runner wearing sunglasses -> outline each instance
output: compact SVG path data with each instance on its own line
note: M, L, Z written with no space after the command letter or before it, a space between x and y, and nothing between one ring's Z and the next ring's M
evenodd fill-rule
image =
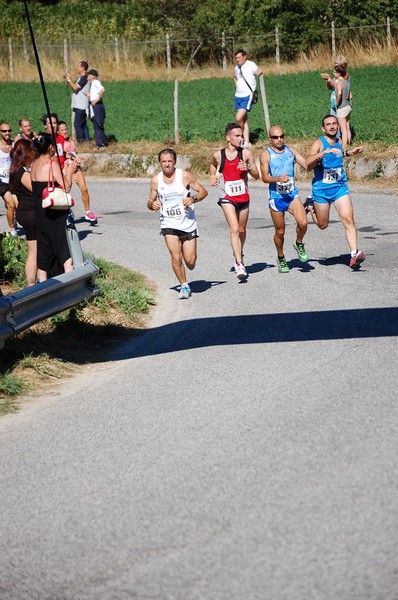
M303 205L300 199L297 187L294 180L294 169L295 161L306 169L306 161L295 148L287 146L284 140L285 134L281 126L272 126L269 131L270 146L263 151L260 156L260 166L262 181L269 185L268 202L271 217L275 228L274 241L277 252L277 262L279 273L289 273L289 267L284 255L285 213L290 212L296 221L296 241L292 244L301 262L308 262L308 256L305 250L303 239L307 229L307 216Z

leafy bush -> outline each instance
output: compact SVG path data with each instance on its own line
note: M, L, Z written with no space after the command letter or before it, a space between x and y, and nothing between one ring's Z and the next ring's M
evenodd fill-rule
M12 281L15 287L22 288L26 284L25 275L25 266L27 255L27 245L25 241L18 237L13 237L9 232L0 233L0 278L7 281Z

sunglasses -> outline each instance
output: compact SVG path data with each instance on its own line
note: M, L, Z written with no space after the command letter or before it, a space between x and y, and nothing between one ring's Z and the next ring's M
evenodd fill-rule
M1 130L0 131L0 132L5 133L11 133L12 130L10 129L3 129Z
M280 135L275 135L269 136L273 139L276 139L274 140L281 138L279 139L284 139L285 135L286 134L282 134Z

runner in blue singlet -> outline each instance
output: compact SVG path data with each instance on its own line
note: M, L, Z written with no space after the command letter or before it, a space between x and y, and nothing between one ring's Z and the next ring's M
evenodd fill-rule
M269 131L269 138L271 145L260 154L260 165L262 181L269 184L268 203L272 220L275 228L274 241L277 252L277 263L279 272L284 273L289 272L289 267L285 258L283 249L285 230L285 213L290 212L296 221L296 240L293 245L301 262L308 262L308 256L305 250L303 239L307 229L307 217L294 180L294 166L295 162L306 168L306 161L295 148L285 145L284 140L285 134L281 126L272 126Z
M353 208L347 183L347 178L344 170L343 159L344 155L342 147L337 138L338 127L337 118L332 115L328 115L323 118L322 125L323 136L314 141L306 157L307 170L314 169L314 177L312 181L312 188L313 206L307 206L316 225L321 229L326 229L329 223L330 211L330 204L334 205L345 228L347 241L351 251L350 268L357 268L365 259L365 254L358 249L358 235L353 214ZM352 156L362 152L362 147L355 147L345 152L346 157Z

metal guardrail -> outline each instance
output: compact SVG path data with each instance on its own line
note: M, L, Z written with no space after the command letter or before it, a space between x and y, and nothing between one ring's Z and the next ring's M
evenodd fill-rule
M71 211L67 223L67 239L74 267L72 271L56 276L34 286L26 288L15 293L0 297L0 350L3 348L7 339L29 327L37 322L63 311L98 293L99 289L95 284L94 279L99 270L97 266L89 259L84 259L73 218L73 214Z

